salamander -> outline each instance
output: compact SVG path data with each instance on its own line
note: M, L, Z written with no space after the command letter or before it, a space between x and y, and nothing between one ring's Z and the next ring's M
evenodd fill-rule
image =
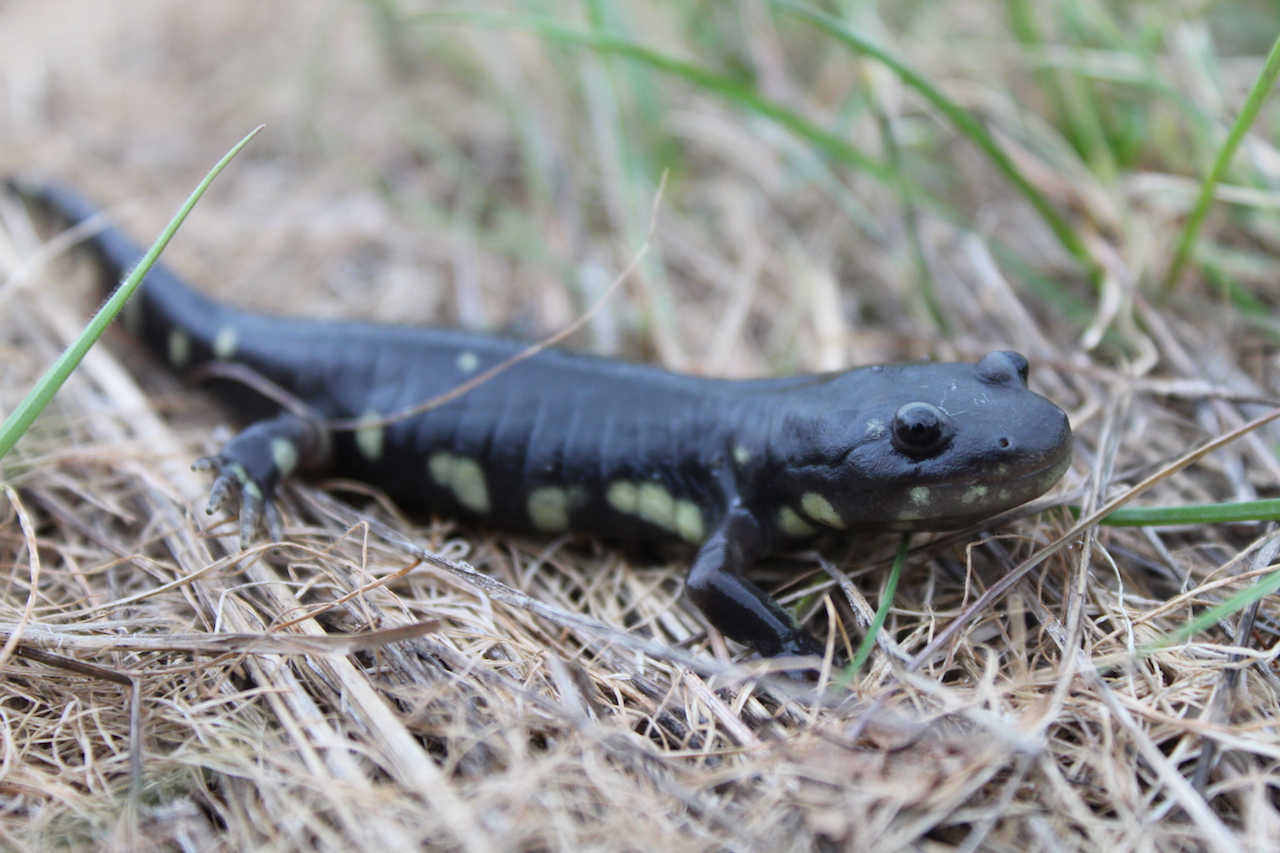
M516 531L550 534L577 531L609 539L676 539L697 549L685 583L688 596L716 629L765 656L821 654L822 647L744 573L764 554L823 532L959 529L1039 496L1059 479L1070 464L1072 435L1064 410L1027 388L1028 362L1021 354L995 350L976 362L873 366L832 373L737 381L677 374L660 368L551 348L520 361L442 406L388 421L523 350L523 343L466 331L303 319L254 313L211 300L157 264L126 312L125 322L168 366L180 373L210 362L233 363L291 394L303 407L283 405L257 390L225 382L227 398L253 421L214 456L199 463L216 473L208 511L238 497L242 538L249 540L264 521L278 539L280 522L271 497L279 482L301 470L326 471L374 484L404 506ZM118 229L108 227L87 241L113 281L135 265L143 252ZM22 187L22 194L73 225L97 214L96 208L66 187ZM337 420L364 424L352 429L332 429Z

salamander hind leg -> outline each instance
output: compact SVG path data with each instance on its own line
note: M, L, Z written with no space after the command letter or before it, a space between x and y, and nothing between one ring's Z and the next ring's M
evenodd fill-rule
M750 646L763 656L822 656L824 648L805 631L769 596L743 576L743 570L764 553L759 523L746 510L734 509L706 541L697 554L686 583L686 592L711 623L726 636Z
M282 535L280 515L272 500L277 484L296 470L320 466L326 461L328 444L326 432L320 422L285 413L251 425L226 444L218 454L198 460L192 468L216 472L216 478L211 489L206 511L212 515L231 498L239 503L241 547L248 547L264 521L272 541L279 541Z

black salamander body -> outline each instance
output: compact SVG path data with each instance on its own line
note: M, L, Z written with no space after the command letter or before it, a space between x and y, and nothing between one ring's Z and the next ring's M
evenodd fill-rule
M299 468L319 468L376 485L404 504L509 529L553 534L571 530L618 538L673 537L698 547L686 590L714 626L765 655L820 653L820 646L742 573L758 558L786 543L831 530L939 530L963 527L1038 496L1060 479L1070 462L1071 434L1064 411L1026 387L1027 361L1015 352L992 352L977 363L871 367L830 374L738 381L678 375L657 368L550 349L524 360L444 406L388 424L374 423L444 393L523 348L521 343L460 331L297 319L244 312L201 296L158 265L127 312L126 323L178 372L211 360L241 364L306 403L312 417L283 410L242 387L233 391L241 408L262 416L207 463L219 473L210 505L238 492L243 536L251 537L264 516L279 529L269 498L277 482ZM107 228L89 241L114 277L131 268L143 253L117 230ZM97 213L86 201L60 186L26 192L74 224ZM326 421L367 419L364 429L328 430Z

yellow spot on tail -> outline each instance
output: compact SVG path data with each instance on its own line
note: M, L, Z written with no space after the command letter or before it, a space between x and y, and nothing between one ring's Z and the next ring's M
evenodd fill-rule
M795 538L804 538L816 534L816 529L806 522L792 507L785 505L778 510L777 525L784 535Z
M734 459L738 466L743 467L749 463L751 458L751 453L750 449L742 445L735 445L733 452Z
M170 366L176 371L183 371L189 363L191 355L191 342L189 336L179 328L172 328L169 332L167 343L167 353Z
M913 504L921 506L928 506L932 500L930 489L924 486L919 486L909 489L909 497Z
M456 365L459 371L464 374L468 374L472 373L479 367L480 361L479 357L474 351L468 350L464 350L457 356Z
M431 454L428 461L429 474L436 483L451 490L459 504L477 514L487 514L491 508L487 485L482 468L476 460L444 451Z
M976 485L969 488L961 497L961 502L965 504L970 504L978 502L984 499L987 495L988 491L988 487L984 485Z
M825 525L839 529L845 529L845 523L828 500L816 492L806 492L801 499L801 508L809 517Z
M569 520L570 500L568 492L563 488L556 486L543 486L531 491L527 499L527 510L530 520L537 529L549 533L562 532L569 529L570 524Z
M370 462L378 462L382 455L385 429L382 425L371 425L358 428L355 432L355 440L360 453ZM373 410L366 410L361 417L361 421L374 422L380 420L381 415Z
M238 344L238 331L232 326L223 326L217 333L214 339L212 347L215 357L221 360L228 360L234 357Z

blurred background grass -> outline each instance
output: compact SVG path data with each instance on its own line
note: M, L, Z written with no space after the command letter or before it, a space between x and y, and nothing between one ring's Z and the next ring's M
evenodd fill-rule
M815 278L835 277L834 323L947 334L967 294L949 294L949 253L973 237L1001 270L1035 292L1039 309L1061 313L1070 338L1096 322L1104 272L1098 253L1114 253L1136 285L1152 287L1166 271L1180 226L1270 45L1278 12L1268 3L835 3L823 8L794 3L558 2L467 6L372 0L321 3L291 16L239 4L176 15L159 6L88 6L69 16L29 3L8 4L8 115L2 135L7 169L93 176L103 202L122 201L191 174L259 120L269 125L234 191L277 194L241 202L258 210L245 234L284 231L287 202L327 208L332 228L363 216L364 246L337 246L350 300L386 314L537 334L580 310L643 239L660 176L670 173L659 239L628 306L614 306L596 325L591 348L654 355L676 367L752 372L848 362L796 307ZM1267 260L1276 241L1274 108L1268 104L1229 173L1184 287L1211 299L1227 294L1269 329ZM242 235L235 256L257 257L230 288L260 291L274 263ZM396 261L378 216L412 230L424 245ZM290 292L296 280L336 276L312 271L279 283L278 303L322 303L314 289ZM395 275L418 274L427 265L443 279L387 297ZM315 199L301 197L319 179L331 182Z

